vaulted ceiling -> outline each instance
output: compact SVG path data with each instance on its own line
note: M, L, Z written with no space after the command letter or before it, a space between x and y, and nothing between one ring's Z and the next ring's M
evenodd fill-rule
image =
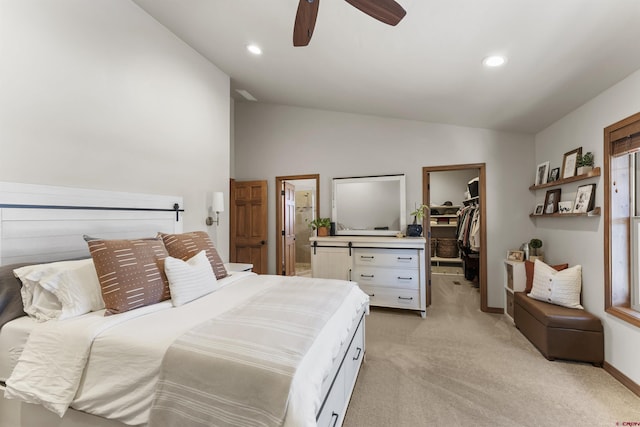
M405 18L395 27L380 23L342 0L321 0L313 38L307 47L293 47L292 36L298 0L133 0L152 16L231 77L233 96L242 102L235 89L245 89L261 103L280 104L529 133L538 132L606 89L640 68L640 0L397 0L407 11ZM485 68L482 59L493 54L505 55L507 63L499 68ZM259 45L263 52L259 57L249 53L245 47L252 43Z

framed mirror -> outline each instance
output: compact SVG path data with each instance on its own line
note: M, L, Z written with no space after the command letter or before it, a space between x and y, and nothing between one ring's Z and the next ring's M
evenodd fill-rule
M336 235L388 235L393 236L406 230L406 197L405 174L391 175L341 178L333 178L332 205L332 219L336 224Z

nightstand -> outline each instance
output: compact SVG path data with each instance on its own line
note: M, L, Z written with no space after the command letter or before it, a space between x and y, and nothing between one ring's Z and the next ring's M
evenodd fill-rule
M232 272L251 271L253 267L253 264L245 263L225 263L224 265L227 271Z

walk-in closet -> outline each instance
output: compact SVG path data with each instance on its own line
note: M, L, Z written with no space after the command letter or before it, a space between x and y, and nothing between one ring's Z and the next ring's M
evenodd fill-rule
M482 237L486 235L483 229L482 191L484 187L484 164L474 164L423 168L423 201L429 208L429 214L425 226L425 234L430 246L430 277L439 276L450 276L479 289L486 296L486 272L482 272L484 260L483 252L485 248Z

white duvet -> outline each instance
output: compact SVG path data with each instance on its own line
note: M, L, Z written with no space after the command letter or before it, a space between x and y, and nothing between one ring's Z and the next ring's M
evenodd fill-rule
M243 301L276 282L279 276L263 276L242 272L221 280L221 289L183 306L175 307L168 301L117 315L104 317L104 311L93 312L77 318L60 321L51 321L36 325L15 368L7 382L5 397L41 404L62 416L68 407L137 426L147 422L155 385L164 353L176 338L191 328ZM327 377L342 344L348 337L353 320L367 305L368 297L355 285L340 308L328 322L302 361L294 378L284 426L316 426L315 417L322 403L321 389L323 380Z

